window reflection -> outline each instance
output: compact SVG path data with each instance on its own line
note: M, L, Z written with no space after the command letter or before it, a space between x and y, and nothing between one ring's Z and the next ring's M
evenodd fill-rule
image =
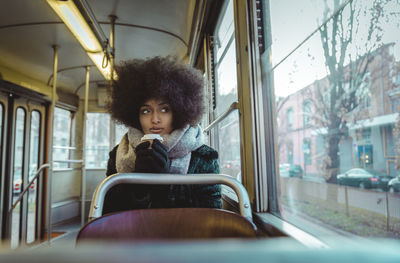
M292 52L285 60L274 69L274 86L276 101L280 171L281 199L284 218L311 232L316 231L311 222L316 223L323 227L330 225L328 233L334 235L342 231L362 236L400 237L400 195L396 187L399 183L400 169L399 155L400 145L400 119L399 115L400 85L397 77L400 71L400 31L397 25L398 19L389 11L399 7L392 1L353 1L342 9L333 8L325 2L305 1L313 2L318 13L303 9L298 10L295 17L280 7L295 4L290 1L271 1L272 34L278 41L273 43L272 51L275 62ZM292 30L297 29L301 32L294 36L279 22L282 18L292 22ZM318 28L323 20L327 20L305 43L294 49L304 40L308 33ZM291 42L288 49L280 48L289 37L297 42ZM338 10L337 15L331 20L329 15L326 10ZM314 27L306 26L311 17L315 20ZM293 23L292 16L302 23Z

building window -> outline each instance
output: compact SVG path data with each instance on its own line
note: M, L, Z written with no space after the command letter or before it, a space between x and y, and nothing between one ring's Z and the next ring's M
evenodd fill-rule
M311 124L311 115L312 117L311 108L311 102L312 101L308 100L303 103L303 127L305 128L310 126Z
M393 84L396 84L394 85L399 86L400 84L400 72L396 75L398 76L394 76L392 79Z
M293 164L293 143L294 142L290 141L286 143L288 144L286 146L287 150L287 163L292 164Z
M311 165L312 163L312 154L311 143L311 139L309 138L304 138L303 140L303 144L302 148L304 156L304 164L307 165Z
M398 96L391 98L391 100L392 112L396 112L400 111L400 96Z
M359 99L359 104L361 109L368 108L371 106L371 72L368 70L367 70L362 77L362 79L361 83L358 88L359 94L357 94L357 96Z
M373 145L360 145L358 146L358 150L359 166L361 167L368 168L372 168L373 166Z
M289 131L293 129L293 110L294 109L290 108L286 110L288 111L286 113L287 117L287 130Z

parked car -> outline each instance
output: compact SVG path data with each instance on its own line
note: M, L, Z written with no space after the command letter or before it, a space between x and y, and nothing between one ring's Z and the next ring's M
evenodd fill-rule
M22 180L20 179L15 179L13 183L13 194L15 195L19 195L23 189L22 188ZM35 183L37 182L33 182L30 186L29 189L30 193L31 192L35 190Z
M240 160L228 160L230 161L226 161L223 165L224 168L228 168L240 170Z
M386 191L388 188L388 183L391 178L385 172L377 171L372 169L360 168L354 168L349 170L344 173L337 176L338 184L343 185L358 187L363 189L378 188Z
M303 170L301 166L299 165L284 163L282 165L281 163L279 167L280 169L280 176L283 177L298 177L302 178L303 176Z
M400 175L397 175L395 178L391 179L388 183L388 191L392 193L396 192L400 192Z
M20 179L15 179L13 182L13 194L16 195L20 193L21 191L22 184L22 180Z

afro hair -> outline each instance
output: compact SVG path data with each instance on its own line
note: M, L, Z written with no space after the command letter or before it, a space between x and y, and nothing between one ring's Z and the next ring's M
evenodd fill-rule
M150 99L160 99L167 102L171 107L173 114L173 129L179 129L185 127L187 124L194 125L199 122L204 109L203 98L204 87L203 86L203 77L199 71L186 65L171 57L155 57L147 60L137 59L126 61L116 68L118 79L114 81L111 96L111 100L108 105L108 110L113 118L118 122L131 127L141 129L139 118L139 110L142 105Z

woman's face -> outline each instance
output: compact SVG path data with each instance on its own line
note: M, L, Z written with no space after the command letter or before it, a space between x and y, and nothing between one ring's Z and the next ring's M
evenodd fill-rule
M140 108L139 113L139 118L142 130L145 134L156 134L165 135L171 133L173 130L172 122L173 124L173 116L172 111L170 105L162 100L158 99L150 99L143 104Z

